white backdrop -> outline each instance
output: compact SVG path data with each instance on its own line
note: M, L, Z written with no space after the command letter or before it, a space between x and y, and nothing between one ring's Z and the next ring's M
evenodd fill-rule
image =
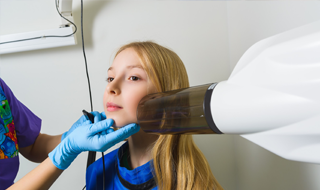
M112 57L118 47L132 41L152 40L173 50L179 55L186 65L191 85L195 85L212 82L226 80L237 61L247 48L259 40L283 31L320 19L320 2L215 2L137 1L133 2L125 1L101 1L85 0L84 5L84 28L86 51L92 88L94 109L103 111L102 97L106 83L106 71L112 61ZM17 97L43 120L43 124L41 132L49 134L59 134L67 130L81 115L81 109L90 110L89 98L83 58L80 41L80 31L77 35L78 44L74 46L2 55L0 55L0 75L12 89ZM196 142L207 158L215 176L224 188L228 190L301 189L320 190L320 184L316 179L320 172L319 165L294 162L285 160L238 136L228 136L204 135L194 137ZM26 0L24 1L0 1L0 35L13 33L55 28L60 24L60 19L55 10L54 1ZM85 183L85 176L86 154L81 154L69 169L65 171L51 189L82 189ZM17 180L37 165L31 163L20 156L21 160L20 169ZM80 1L74 1L73 10L75 22L80 27Z

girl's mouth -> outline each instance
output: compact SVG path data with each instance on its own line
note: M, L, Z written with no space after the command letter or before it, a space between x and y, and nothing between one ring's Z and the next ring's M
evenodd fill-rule
M112 112L113 111L117 111L124 108L122 108L122 107L118 105L111 102L107 102L106 107L107 105L107 111Z

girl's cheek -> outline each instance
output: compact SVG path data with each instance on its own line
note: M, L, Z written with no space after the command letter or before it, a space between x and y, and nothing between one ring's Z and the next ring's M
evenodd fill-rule
M128 101L126 102L130 103L131 107L130 105L130 110L131 114L135 116L136 118L136 112L138 105L140 101L145 95L143 94L137 94L134 96L132 96L127 99Z
M107 94L106 89L103 95L103 103L105 107L107 96Z

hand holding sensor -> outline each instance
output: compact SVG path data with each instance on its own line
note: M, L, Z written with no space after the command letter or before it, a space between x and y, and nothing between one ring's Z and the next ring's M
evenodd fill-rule
M62 134L61 138L61 142L64 139L78 127L82 125L88 120L90 120L92 124L93 123L98 122L102 120L106 119L105 114L103 114L103 115L96 111L90 113L84 110L83 111L84 115L77 120L72 126L69 130Z
M140 126L134 123L127 125L116 131L112 132L108 134L101 134L102 131L106 131L112 126L114 121L111 119L107 119L93 124L89 120L85 121L82 125L74 129L73 132L68 135L53 151L49 153L49 157L53 163L56 167L62 170L66 169L81 152L86 151L96 151L103 152L119 142L127 138L140 130Z

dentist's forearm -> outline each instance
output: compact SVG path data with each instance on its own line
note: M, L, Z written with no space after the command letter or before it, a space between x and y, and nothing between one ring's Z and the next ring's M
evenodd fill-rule
M52 151L61 141L61 135L52 136L50 135L40 133L39 135L33 144L27 147L20 148L20 153L26 158L31 161L39 163L43 161L48 157L48 153Z
M58 169L52 162L49 158L47 158L39 165L29 173L18 181L17 183L16 183L7 189L10 190L22 190L20 189L29 190L46 190L50 188L50 187L61 174L63 170Z

